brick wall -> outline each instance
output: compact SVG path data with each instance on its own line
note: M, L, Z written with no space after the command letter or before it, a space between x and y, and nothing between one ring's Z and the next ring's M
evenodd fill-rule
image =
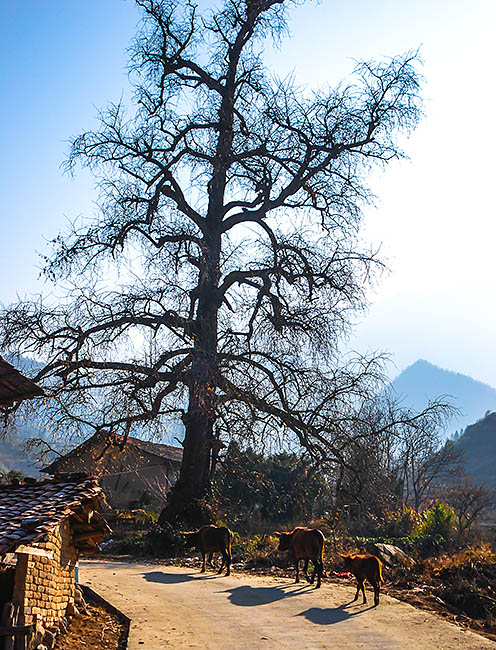
M45 629L55 625L65 614L68 604L74 601L74 570L77 557L77 552L73 545L69 521L66 520L49 533L47 541L33 544L34 547L53 553L53 558L43 557L22 553L18 555L13 598L13 603L20 606L18 623L22 624L41 623Z

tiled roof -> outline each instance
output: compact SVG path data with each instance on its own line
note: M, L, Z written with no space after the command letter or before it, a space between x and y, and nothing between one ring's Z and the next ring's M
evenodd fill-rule
M0 485L0 555L14 551L17 546L43 540L46 534L68 517L76 512L82 505L99 496L102 491L95 477L79 474L73 474L54 478L49 478L39 481L33 480L24 483L5 485Z
M183 455L183 448L171 446L165 444L148 441L133 437L129 437L127 442L155 455L169 459L180 463Z
M181 447L174 447L169 445L143 440L135 437L129 436L124 445L124 449L127 445L136 447L150 454L176 462L180 464L182 460L183 450ZM84 458L84 454L88 453L95 445L103 439L101 434L94 434L93 436L63 456L59 457L49 465L40 470L53 475L57 472L59 467L64 467L66 461L76 458ZM120 435L114 435L112 444L116 446L121 445L124 438ZM93 471L88 466L87 471Z
M29 399L43 394L42 389L29 379L23 376L17 369L0 357L0 407L6 407L11 405L15 402L25 399Z

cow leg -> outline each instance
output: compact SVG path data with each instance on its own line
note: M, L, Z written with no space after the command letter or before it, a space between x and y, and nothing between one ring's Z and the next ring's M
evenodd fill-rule
M317 575L317 583L316 588L319 588L321 585L321 580L323 573L323 563L320 559L316 559L314 562L314 570L312 578L312 584L316 573Z
M317 569L317 566L315 558L312 559L313 565L313 569L312 574L309 580L309 583L312 584L314 583ZM305 565L308 566L308 560L305 560ZM308 579L308 574L307 576L307 581Z
M361 589L363 590L363 580L362 580L357 577L357 588L355 596L353 600L353 602L357 600Z
M228 550L227 552L226 550L226 563L227 567L226 576L228 576L230 575L231 563L232 560L231 555Z
M202 567L201 571L202 573L206 571L206 559L207 555L205 551L204 553L202 550Z
M312 583L313 581L313 577L311 578L309 578L308 571L309 560L310 559L306 558L304 560L304 573L306 578L308 582Z
M294 561L296 569L296 576L295 583L299 583L299 560L295 558L294 557Z
M379 597L380 583L377 581L372 582L374 589L374 603L376 607L379 603Z
M364 578L361 582L361 588L363 595L363 604L365 604L367 602L365 590L365 580Z
M231 558L228 552L224 550L222 552L222 556L223 556L221 569L219 570L219 574L221 573L224 566L226 567L226 576L230 575L230 572Z

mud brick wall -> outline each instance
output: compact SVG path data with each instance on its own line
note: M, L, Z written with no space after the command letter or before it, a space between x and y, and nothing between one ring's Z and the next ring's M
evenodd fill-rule
M69 603L74 602L74 593L75 589L74 574L77 552L73 545L69 521L67 519L48 534L46 541L33 544L34 547L53 553L53 558L43 557L22 553L18 555L13 598L13 603L20 606L19 624L29 624L39 622L46 628L52 626L64 616Z

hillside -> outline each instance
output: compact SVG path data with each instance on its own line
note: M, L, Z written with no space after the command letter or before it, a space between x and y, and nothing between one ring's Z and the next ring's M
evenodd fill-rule
M34 476L38 476L38 470L35 460L25 451L22 441L10 437L6 439L0 439L0 473L8 472L10 470L18 471L25 475Z
M477 483L481 483L492 489L496 489L496 413L492 412L487 414L484 418L467 427L464 433L455 443L456 447L463 453L466 463L466 472L472 476Z
M35 461L34 456L25 449L24 441L29 438L40 438L44 437L43 429L37 424L35 415L34 413L29 423L14 423L14 430L7 433L3 432L0 423L0 471L1 473L11 470L19 471L26 475L34 476L38 475L37 463ZM32 378L43 365L34 360L26 357L10 355L5 355L5 359L28 377Z
M419 410L425 408L429 400L442 396L448 396L453 405L460 410L460 414L452 419L446 433L449 438L457 430L463 429L483 417L487 411L496 410L496 390L490 386L465 375L440 368L424 360L419 360L405 369L390 385L396 396L402 398L403 406Z
M81 442L80 438L74 442L68 437L57 444L44 429L42 421L37 418L35 413L31 412L25 421L14 421L13 431L8 433L2 432L2 426L0 421L0 473L12 470L19 471L26 475L37 476L40 464L36 459L36 454L26 448L25 442L34 438L40 438L50 441L51 446L61 453L64 453ZM136 437L176 446L178 439L182 439L184 435L184 426L178 423L169 425L168 429L159 440L151 436L145 427L135 426L132 434ZM5 359L22 372L25 376L33 378L44 365L28 357L9 355L5 355ZM88 438L95 432L88 429Z

